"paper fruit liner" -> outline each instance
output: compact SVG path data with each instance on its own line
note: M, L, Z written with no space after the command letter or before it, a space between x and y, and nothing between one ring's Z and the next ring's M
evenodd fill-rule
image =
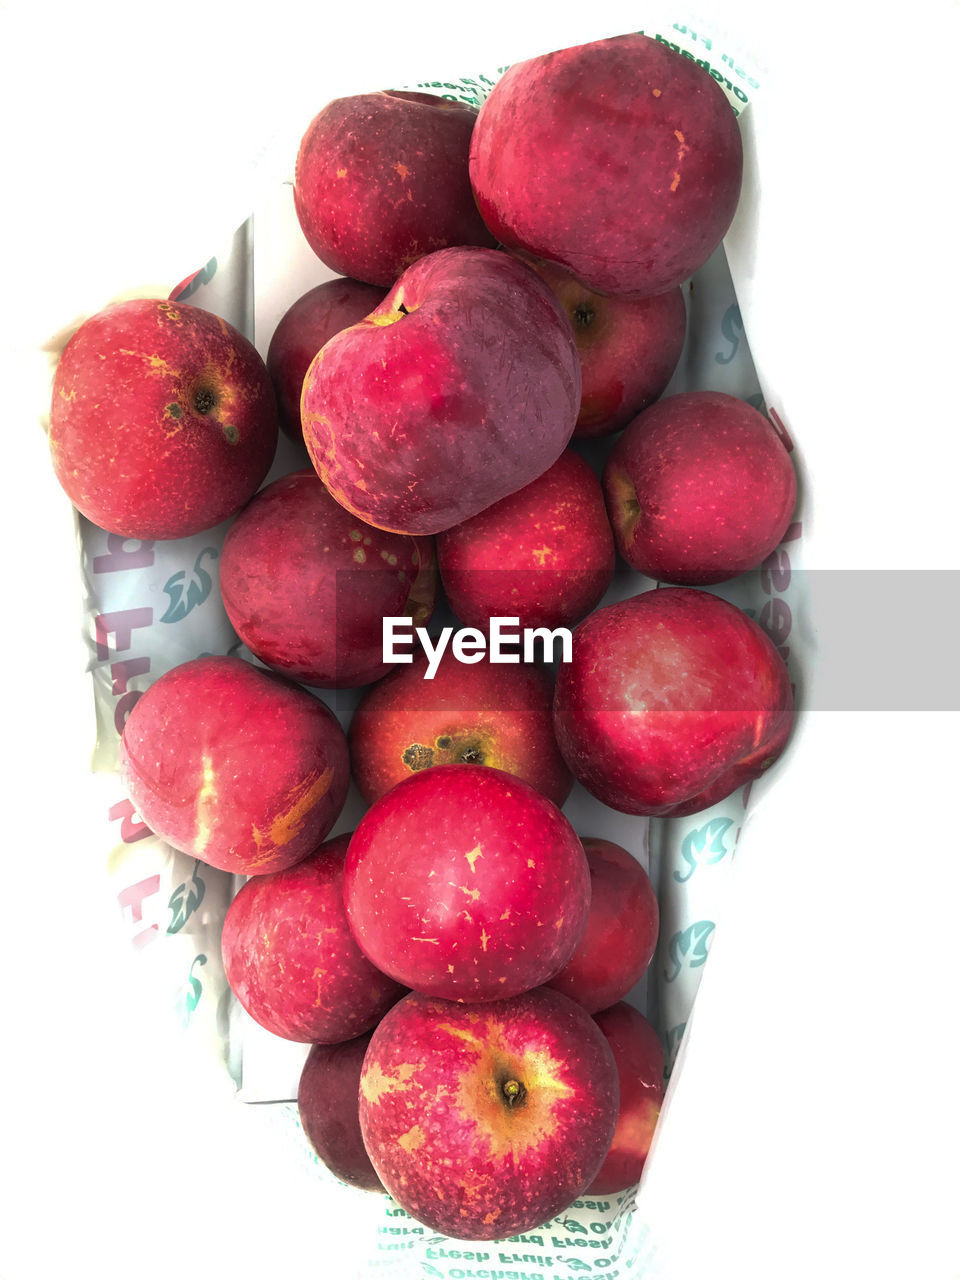
M432 1233L388 1198L345 1187L315 1158L300 1128L295 1100L298 1078L308 1047L273 1037L250 1019L228 992L220 955L220 932L227 906L240 881L172 849L143 826L118 781L119 733L138 696L162 673L201 654L235 653L256 662L231 630L218 591L218 563L229 521L195 537L165 542L139 542L108 534L76 515L97 733L92 767L102 795L103 839L110 887L129 933L130 963L140 967L144 995L185 1046L230 1073L243 1102L272 1102L271 1114L288 1135L290 1163L316 1180L319 1215L354 1233L358 1275L459 1277L482 1276L524 1279L592 1272L608 1277L655 1273L656 1251L635 1192L576 1201L567 1213L538 1229L502 1242L458 1242ZM655 821L615 813L576 785L564 809L580 834L606 837L627 847L648 867L659 896L661 940L651 970L628 998L651 1018L663 1039L668 1077L677 1078L680 1045L719 919L726 873L749 814L782 765L762 781L691 817ZM253 340L263 357L281 315L303 292L333 275L310 251L295 219L291 181L263 193L262 204L224 250L178 284L170 294L219 314ZM731 271L723 246L684 288L688 312L686 345L666 395L688 390L726 391L764 410L786 437L786 413L768 377L755 366L748 343L751 270ZM782 544L758 570L710 590L743 608L774 638L796 684L809 631L799 577L801 507ZM701 64L722 86L739 116L762 87L733 51L680 23L645 32ZM401 85L480 105L506 66L469 76ZM264 484L309 463L305 451L281 434L277 456ZM621 565L602 604L626 598L655 584ZM756 224L758 195L749 164L732 234ZM362 691L315 691L346 726ZM332 835L353 829L365 808L354 787ZM611 443L607 439L578 445L599 466ZM745 129L745 156L750 158L750 130Z

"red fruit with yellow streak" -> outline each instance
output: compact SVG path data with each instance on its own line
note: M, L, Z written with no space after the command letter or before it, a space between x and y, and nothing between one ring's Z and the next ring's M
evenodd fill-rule
M587 857L591 878L591 904L587 927L572 957L560 972L546 984L562 992L579 1003L590 1013L609 1008L626 995L648 969L656 949L659 927L659 907L651 881L641 864L624 848L607 840L585 837L582 841Z
M493 664L485 654L480 663L462 664L448 649L440 660L432 681L423 679L429 660L421 651L410 665L402 665L365 693L354 714L348 735L354 777L367 804L373 804L402 780L433 766L452 764L471 764L492 767L520 777L560 807L569 795L573 780L557 748L552 725L552 685L543 671L534 665Z
M335 334L364 318L383 300L384 290L349 278L340 278L319 284L294 302L278 323L267 352L266 365L276 390L281 428L291 439L302 441L300 402L303 381L306 371L317 352Z
M493 246L495 241L478 214L470 186L467 157L477 110L425 92L385 91L346 97L332 101L314 118L302 138L296 164L294 195L297 215L304 235L316 254L333 270L387 288L413 262L423 255L453 245Z
M219 316L182 302L136 300L113 304L84 322L64 349L54 379L49 440L55 475L75 506L99 527L130 539L174 539L205 531L236 513L261 485L274 456L278 434L276 399L264 363L251 343Z
M551 291L530 267L501 251L463 247L434 252L407 269L372 315L331 338L318 354L305 375L301 404L304 439L314 466L336 500L367 523L396 532L427 535L452 527L534 480L557 460L573 433L580 402L580 366L570 324Z
M400 783L369 809L359 823L348 850L344 876L344 897L350 926L362 950L376 966L409 988L446 999L472 1002L496 1000L534 988L559 971L573 952L587 922L590 889L589 872L583 848L568 820L546 797L514 776L481 765L459 764L432 767Z
M386 1190L414 1219L455 1239L498 1240L536 1228L563 1211L589 1186L604 1158L615 1130L619 1093L613 1053L597 1025L582 1008L558 992L541 988L480 1007L459 1005L417 994L406 995L385 1017L374 1032L364 1060L360 1084L360 1123L366 1149Z
M437 577L432 539L393 534L367 526L335 502L311 468L281 478L260 491L234 521L226 536L220 563L220 586L225 609L239 637L262 662L304 684L323 687L354 687L384 677L393 665L383 663L382 618L409 614L417 626L426 624L433 611Z
M620 1102L616 1127L610 1148L600 1169L587 1189L587 1194L611 1194L627 1189L639 1180L649 1151L664 1095L664 1052L656 1031L643 1015L626 1003L620 1002L593 1017L609 1044L617 1066L620 1091Z
M462 623L486 631L491 617L518 617L520 628L571 626L596 606L611 582L615 566L615 547L600 484L590 465L569 449L544 473L522 489L437 537L437 552L440 572L449 603Z
M728 229L737 206L742 176L742 145L737 118L722 89L702 66L649 37L631 33L549 53L511 66L495 86L480 111L471 142L470 174L480 213L500 243L561 264L597 293L648 297L679 285L709 258Z
M364 1056L371 1038L369 1033L339 1044L315 1044L309 1052L300 1077L297 1100L301 1124L310 1144L321 1161L342 1181L361 1189L382 1192L383 1188L364 1146L359 1121L359 1082Z
M349 760L344 732L328 707L291 682L232 656L211 656L183 663L160 677L136 703L126 722L120 745L120 777L138 814L153 832L173 846L221 870L248 875L266 874L293 865L315 850L333 826L344 803L349 782Z
M297 865L271 874L253 877L241 888L229 906L223 923L221 946L226 977L235 996L254 1020L277 1036L300 1042L330 1044L348 1040L369 1031L405 990L379 971L360 951L348 927L342 894L343 866L350 835L341 835L329 841Z

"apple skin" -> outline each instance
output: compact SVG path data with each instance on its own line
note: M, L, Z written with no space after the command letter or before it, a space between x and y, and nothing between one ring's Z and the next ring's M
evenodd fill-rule
M591 904L587 927L573 955L561 971L544 984L562 992L579 1003L590 1013L609 1008L625 996L647 971L655 953L659 928L659 908L654 888L644 868L629 852L613 842L598 838L582 837L591 877Z
M220 563L220 586L225 609L238 636L262 662L300 682L319 687L353 687L377 680L392 668L382 660L382 617L410 614L416 625L425 625L433 612L437 575L432 539L387 533L363 524L335 502L311 468L278 479L259 492L235 520L226 537Z
M221 870L247 875L265 874L291 866L314 851L333 826L344 803L349 782L349 759L345 737L336 718L324 704L291 682L233 656L209 656L182 663L157 679L135 704L124 726L119 755L121 780L139 816L154 833L175 848Z
M563 813L540 793L512 775L481 765L459 764L433 767L404 780L371 807L358 824L348 851L344 875L344 896L349 924L362 950L377 967L402 984L429 995L471 1003L505 998L536 987L559 971L572 954L587 924L591 880L583 847Z
M550 53L511 66L497 83L479 113L470 147L470 174L477 203L486 224L502 244L560 264L597 293L648 297L679 285L709 258L730 226L738 202L742 172L742 144L736 116L723 91L703 68L646 36L628 34Z
M396 532L430 535L453 526L528 484L557 460L571 437L579 410L582 375L570 324L552 293L532 269L506 253L482 248L452 248L428 255L409 268L370 317L332 337L316 356L305 376L301 404L304 437L313 465L336 500L369 524Z
M522 779L560 807L569 796L573 780L557 748L552 724L552 684L540 667L524 664L492 664L486 654L478 664L461 664L448 649L444 654L431 681L423 679L429 662L423 653L415 654L413 663L400 666L365 693L354 714L348 736L354 779L367 804L373 804L400 782L430 767L466 763L496 768Z
M492 616L518 617L520 628L572 626L597 605L613 578L616 553L600 484L590 465L569 449L545 472L523 488L437 537L437 551L440 573L450 605L462 623L487 631Z
M309 291L292 304L278 323L267 352L266 365L276 392L281 430L294 441L302 442L302 428L300 418L300 399L304 376L314 356L334 334L362 319L377 307L384 297L384 289L347 278L340 278L322 283Z
M643 1015L626 1003L621 1002L593 1016L595 1021L610 1045L618 1070L620 1101L617 1124L610 1148L599 1171L587 1189L586 1195L608 1195L627 1189L639 1181L649 1151L664 1095L664 1052L656 1031Z
M296 163L294 193L296 213L307 241L326 266L345 275L386 288L416 259L435 250L458 245L494 246L495 241L481 219L472 196L468 170L469 143L477 113L473 108L426 93L387 91L334 99L315 117L302 138Z
M84 322L65 347L54 378L49 441L55 475L71 501L90 520L107 531L129 539L161 540L185 537L213 527L239 510L261 484L272 462L278 438L276 399L262 359L246 338L220 317L185 303L143 299L112 304Z
M702 586L722 582L758 566L783 538L796 506L796 474L789 454L771 423L752 406L735 397L718 392L690 392L671 396L642 412L626 429L607 460L603 480L605 497L619 552L631 567L658 580L685 585Z
M654 589L596 611L573 631L573 661L559 667L554 700L554 722L559 748L572 772L593 795L620 812L657 816L683 816L705 809L761 774L782 751L792 726L793 696L786 665L767 635L741 610L712 594L689 588Z
M360 1123L366 1149L386 1190L416 1220L455 1239L498 1240L536 1228L566 1209L596 1174L613 1137L619 1103L619 1089L614 1055L596 1023L579 1005L557 992L542 988L479 1007L459 1005L418 994L405 996L374 1030L364 1061L360 1085Z
M680 286L646 298L613 297L594 292L557 264L522 255L553 290L570 319L581 361L582 381L581 407L573 437L592 438L617 432L662 395L680 360L686 333L686 306Z
M300 1077L297 1100L301 1125L313 1150L330 1171L343 1182L363 1190L383 1192L383 1188L364 1146L359 1121L359 1086L362 1063L373 1032L337 1044L315 1044L309 1052Z
M350 932L343 903L343 866L350 837L347 833L325 843L310 856L285 870L248 879L232 900L223 923L221 945L225 973L231 989L249 1015L274 1035L297 1042L332 1044L351 1039L373 1028L387 1010L406 990L375 968L359 949Z

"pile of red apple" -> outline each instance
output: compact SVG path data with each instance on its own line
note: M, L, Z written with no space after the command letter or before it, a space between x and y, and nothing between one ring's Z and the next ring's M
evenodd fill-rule
M790 682L778 651L749 616L702 588L756 567L779 543L793 512L797 486L787 450L765 417L745 402L706 390L660 399L680 356L686 321L681 285L714 251L734 216L742 175L738 122L718 84L697 64L642 36L620 36L510 67L479 111L422 93L383 92L333 101L308 126L296 165L295 202L303 232L322 261L345 276L309 291L280 321L266 361L226 321L183 302L121 302L85 322L65 350L55 380L50 441L56 474L77 508L123 538L183 538L233 516L220 563L222 599L237 633L262 666L226 656L189 660L154 682L128 717L121 744L121 772L136 810L156 835L214 867L249 876L227 913L222 942L227 979L246 1011L275 1035L312 1044L298 1093L304 1128L320 1157L346 1182L386 1190L420 1222L461 1239L503 1238L541 1225L586 1191L621 1191L639 1178L663 1094L663 1054L653 1027L623 999L648 967L656 944L659 910L651 883L630 851L576 833L560 809L575 778L611 808L634 815L694 814L760 774L783 749L793 716ZM505 617L520 628L576 628L554 686L542 663L493 661L484 646ZM463 630L448 649L424 632L420 654L395 666L383 650L385 619L427 628L439 579ZM599 609L619 552L631 567L668 586ZM274 457L279 426L305 445L312 464L259 490ZM327 688L368 686L348 731L303 685ZM353 834L331 838L352 774L369 807ZM600 479L569 443L620 432Z

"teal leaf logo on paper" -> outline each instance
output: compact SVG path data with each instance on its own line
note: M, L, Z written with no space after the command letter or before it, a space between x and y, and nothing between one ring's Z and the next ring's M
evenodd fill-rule
M170 603L159 621L167 623L174 623L179 621L207 599L212 589L212 578L203 566L202 561L206 555L215 559L219 554L215 547L206 547L196 557L192 570L182 570L170 577L162 589L170 599Z
M587 1227L574 1219L571 1218L563 1221L563 1225L566 1230L572 1234L588 1234Z
M167 934L174 934L180 931L193 913L199 906L203 899L205 891L205 883L198 873L200 863L197 859L191 876L176 888L170 898L168 906L172 914L170 923L167 929Z
M717 352L714 357L716 362L725 365L730 364L736 355L740 344L743 328L741 313L738 305L733 304L726 310L720 324L721 333L730 345L728 352Z
M681 1041L687 1025L685 1020L666 1031L666 1045L664 1074L665 1078L669 1078L675 1064Z
M563 1261L568 1269L575 1272L589 1272L593 1270L592 1266L581 1259L574 1257L563 1259L557 1259Z
M194 975L194 969L199 963L201 967L207 963L207 957L203 954L198 954L191 963L186 985L183 989L179 1001L179 1010L181 1025L185 1030L188 1026L191 1018L200 1001L203 989L199 978Z
M709 940L715 927L714 921L702 920L692 924L686 929L674 934L669 943L669 966L665 971L665 979L669 982L674 982L684 968L693 969L702 966L707 958Z
M673 877L679 883L684 883L690 879L699 865L715 863L721 860L728 851L723 837L733 824L733 819L720 817L711 820L703 826L689 832L682 842L681 856L687 865L683 872L674 870Z
M431 1276L438 1276L442 1277L445 1274L430 1263L425 1261L421 1261L421 1267L424 1274Z

